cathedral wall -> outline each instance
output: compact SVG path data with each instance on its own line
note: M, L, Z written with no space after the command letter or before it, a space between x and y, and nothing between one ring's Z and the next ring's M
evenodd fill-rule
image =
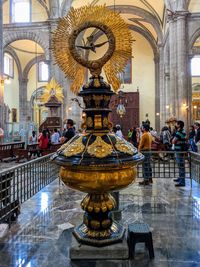
M133 44L133 54L134 58L132 60L132 84L124 84L124 91L129 92L133 92L137 90L137 86L139 88L140 98L140 122L146 119L145 115L148 113L148 117L151 123L151 127L155 127L155 70L154 57L152 49L150 45L143 36L135 32L134 31L133 36L136 41Z

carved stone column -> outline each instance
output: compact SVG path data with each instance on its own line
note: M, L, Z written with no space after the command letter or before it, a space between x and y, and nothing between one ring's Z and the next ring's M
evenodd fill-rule
M23 79L19 80L19 118L20 122L26 122L27 120L28 113L27 100L27 87L28 79L21 78Z
M177 83L178 100L177 102L178 118L182 120L187 124L188 122L188 109L189 105L188 92L188 76L189 78L187 67L188 63L187 56L187 44L186 23L186 19L188 12L182 11L178 12L176 12L177 20L177 72L178 76Z
M169 57L169 39L168 41L165 45L164 50L164 87L165 97L163 102L163 106L165 110L165 122L167 118L168 116L169 118L169 113L165 107L171 103L170 88L170 74Z
M188 80L188 101L189 105L188 110L188 126L193 124L196 121L193 121L193 114L192 97L192 80L191 65L191 61L194 55L190 55L192 54L188 55L187 60L187 64Z
M62 11L61 9L61 16L65 16L68 12L71 6L73 0L64 0L61 7Z
M50 15L51 19L58 18L60 16L59 11L59 0L51 0L50 2L49 0L50 10Z
M159 114L160 114L160 90L159 83L160 85L159 78L159 55L157 55L154 57L155 69L155 128L158 132L160 129L160 116L156 115Z
M159 49L159 80L159 93L160 101L159 99L160 109L160 126L162 127L164 123L165 119L165 110L163 105L165 93L164 92L164 79L163 81L164 73L164 60L163 62L164 56L164 51L163 46L160 46Z
M0 1L0 127L4 128L4 122L3 118L4 110L4 89L3 72L4 72L3 69L3 18L2 14L3 10L3 4L2 2L4 1Z
M178 115L177 112L177 61L176 59L177 55L176 38L177 34L176 27L176 22L172 16L169 21L169 41L170 61L170 93L169 91L170 98L170 102L165 104L170 106L170 115L176 116Z

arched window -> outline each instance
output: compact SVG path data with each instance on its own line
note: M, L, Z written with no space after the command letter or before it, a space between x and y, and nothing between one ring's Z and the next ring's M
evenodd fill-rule
M13 58L10 54L6 53L4 55L4 73L5 75L10 77L13 78L14 76L14 62Z
M192 76L200 76L200 58L199 56L197 57L192 58L191 65L191 72Z
M12 22L16 23L21 22L30 22L31 18L31 9L30 0L12 0L12 4L11 8L12 12Z
M38 81L40 82L44 82L48 81L49 77L49 68L48 64L47 64L43 61L41 62L39 62L38 67L38 75L39 73L38 77Z

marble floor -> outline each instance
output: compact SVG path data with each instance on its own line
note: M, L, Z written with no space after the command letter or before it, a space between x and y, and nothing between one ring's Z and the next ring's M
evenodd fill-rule
M154 267L195 267L200 266L200 186L194 182L191 189L189 180L185 188L175 188L172 179L155 179L152 186L139 187L137 182L126 189L120 192L120 208L122 211L122 221L125 227L130 223L135 221L139 221L148 223L152 231L154 245L155 259L150 261L143 244L136 244L136 254L134 260L112 261L99 260L97 261L70 261L69 256L69 249L71 241L73 226L81 222L83 213L79 205L84 194L67 188L61 184L56 180L42 190L29 200L22 204L20 214L17 221L13 223L9 231L4 237L0 239L0 267L69 267L99 267L103 266L110 267L128 267L132 266L145 267L149 266Z

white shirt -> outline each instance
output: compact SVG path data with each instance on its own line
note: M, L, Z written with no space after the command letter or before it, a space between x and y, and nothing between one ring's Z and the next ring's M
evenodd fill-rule
M123 135L121 130L117 130L116 133L117 136L121 138L123 138Z
M51 137L51 143L58 144L59 142L60 137L58 132L54 132Z

